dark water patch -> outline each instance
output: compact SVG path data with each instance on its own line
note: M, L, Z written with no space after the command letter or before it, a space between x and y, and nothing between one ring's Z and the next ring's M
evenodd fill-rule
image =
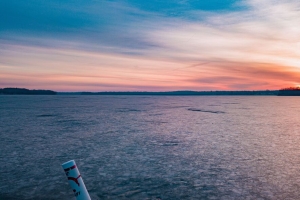
M191 107L189 106L160 106L162 107L158 106L156 107L159 107L161 110L166 109L171 109L184 108Z
M110 130L108 131L103 131L98 134L100 135L113 135L117 132L116 131Z
M142 99L149 99L153 97L141 96L143 97L139 97Z
M219 106L221 105L212 104L207 106L213 106L211 107L215 106Z
M163 146L175 146L179 145L179 142L173 141L167 141L161 144Z
M185 108L190 106L168 106L165 108Z
M225 104L231 104L235 105L236 104L241 104L239 103L231 102L233 103L222 103Z
M185 108L190 106L171 106L168 108Z
M238 108L236 109L246 110L250 110L250 108L244 107L240 107L242 108Z
M186 109L190 111L200 112L204 112L218 114L223 114L226 112L220 111L212 111L199 109L189 108L190 109Z
M149 114L149 116L159 116L164 114L161 113L158 113L154 114Z
M141 112L144 110L135 109L122 108L120 109L119 109L115 112Z
M80 124L80 121L72 119L66 119L62 120L58 120L55 122L60 123L71 123Z
M156 121L152 120L154 121L142 121L144 122L153 124L157 125L169 123L165 121Z
M89 105L85 105L83 106L76 106L76 109L83 109L81 108L85 109L94 108L94 106Z
M56 114L40 114L42 115L37 115L37 117L55 117L59 115Z

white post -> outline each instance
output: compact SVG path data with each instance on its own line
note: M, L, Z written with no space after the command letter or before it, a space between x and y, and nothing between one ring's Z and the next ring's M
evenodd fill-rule
M68 181L73 191L76 198L76 200L91 200L82 178L81 176L74 160L71 160L67 162L62 164L62 166L65 172L68 179Z

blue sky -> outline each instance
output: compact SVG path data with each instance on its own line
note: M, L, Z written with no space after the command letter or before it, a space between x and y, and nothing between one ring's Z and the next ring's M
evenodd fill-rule
M167 21L179 20L194 21L202 21L205 17L205 13L200 16L197 12L230 12L239 8L236 1L229 0L217 1L219 0L201 1L158 1L160 0L150 1L133 0L123 1L95 1L97 0L87 1L78 0L74 1L63 1L55 0L51 1L31 0L22 1L14 0L0 2L0 16L2 20L0 22L0 37L13 42L28 42L19 38L27 37L45 39L50 38L66 40L80 40L100 45L122 46L135 49L151 47L151 42L144 38L140 30L151 31L162 18ZM33 45L41 45L47 41L42 42L38 41L29 41ZM147 23L148 27L144 24Z
M117 91L132 90L179 90L183 89L200 90L213 90L276 89L280 87L300 85L299 41L300 29L298 25L300 14L300 2L293 0L250 0L234 1L230 0L192 1L185 0L177 1L142 1L136 0L118 1L82 0L64 1L54 0L50 1L32 0L21 1L12 0L0 2L0 43L1 47L0 54L0 87L12 86L33 88L42 87L64 91L69 90ZM40 79L36 77L45 77Z

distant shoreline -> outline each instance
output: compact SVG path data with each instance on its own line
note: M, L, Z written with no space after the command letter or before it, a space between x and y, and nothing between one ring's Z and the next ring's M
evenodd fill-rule
M152 96L235 96L233 95L240 96L300 96L300 90L290 90L286 89L280 90L267 90L245 91L176 91L154 92L146 92L148 91L140 92L135 92L131 91L127 92L58 92L50 90L31 90L24 88L0 88L0 95L110 95L110 96L114 95L119 96L117 95L139 96L137 95Z
M0 89L0 95L56 95L57 93L57 92L50 90L31 90L24 88L2 88L4 89Z
M179 91L159 92L82 92L81 95L144 95L163 96L203 96L222 95L275 95L273 96L278 95L278 91L274 91L267 90L263 91Z
M4 89L0 89L0 95L138 95L159 96L201 96L222 95L263 95L274 96L278 95L278 90L271 90L249 91L176 91L154 92L101 92L58 92L50 90L31 90L24 88L2 88Z

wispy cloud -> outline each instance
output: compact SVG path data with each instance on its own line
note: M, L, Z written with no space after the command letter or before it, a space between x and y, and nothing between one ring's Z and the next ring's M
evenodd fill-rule
M280 1L270 0L251 0L237 1L232 4L227 3L217 9L208 4L195 5L188 1L164 5L159 9L152 9L151 5L134 3L130 1L125 2L113 1L80 1L72 5L57 1L47 4L34 0L30 0L30 3L11 1L0 8L0 16L9 20L0 22L0 69L1 75L0 86L12 86L27 85L32 88L35 84L44 86L51 85L59 90L77 89L96 90L141 90L148 89L155 90L188 89L202 90L219 89L275 89L287 86L300 84L300 29L297 25L300 18L300 2L293 0L284 0ZM28 9L34 7L33 12L22 10L24 7Z
M164 56L181 58L185 60L204 60L220 58L225 60L244 61L250 61L278 63L290 65L298 65L300 52L299 48L299 41L300 28L296 25L300 16L299 3L294 1L280 1L279 3L275 1L259 1L265 3L258 3L255 1L248 1L244 3L248 6L248 10L238 11L223 14L213 13L209 15L204 21L198 22L186 22L179 21L169 22L161 25L161 27L157 27L151 32L147 32L150 38L164 48Z

